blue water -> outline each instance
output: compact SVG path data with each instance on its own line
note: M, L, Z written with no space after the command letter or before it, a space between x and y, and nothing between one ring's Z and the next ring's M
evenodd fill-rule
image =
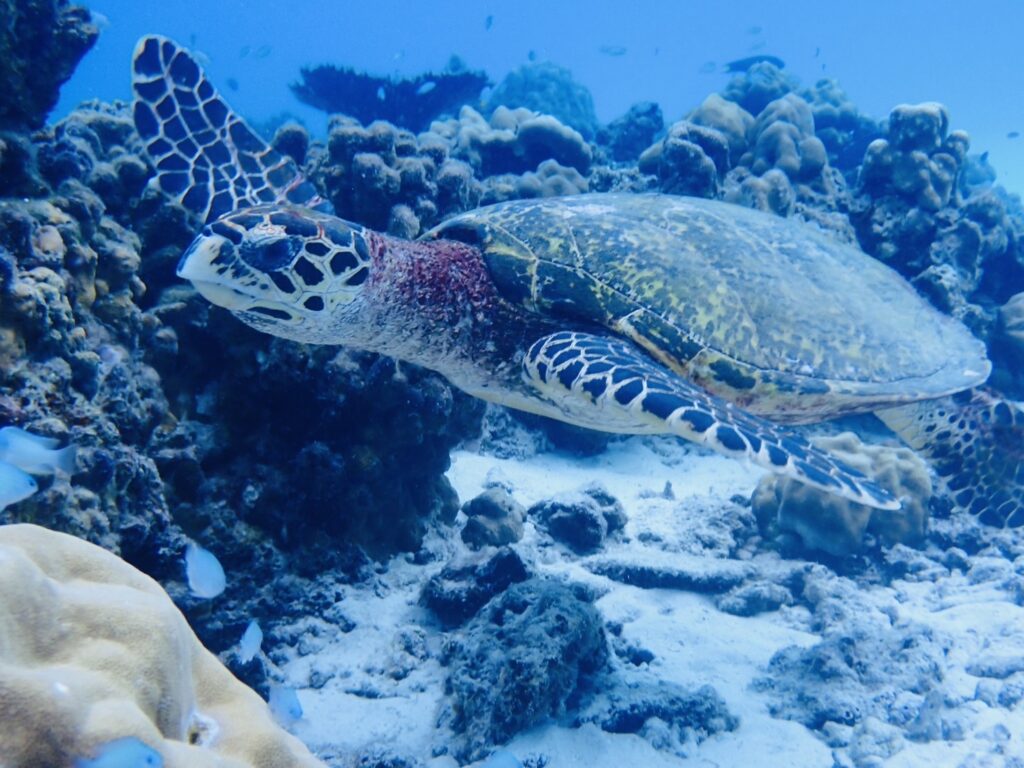
M443 68L454 52L472 68L485 70L495 82L533 55L566 66L593 93L598 119L609 122L639 100L657 100L671 124L728 81L721 64L753 54L772 54L785 60L787 70L809 85L824 75L836 78L862 112L881 118L897 103L939 100L950 108L953 126L970 132L973 152L988 152L1002 184L1012 191L1024 193L1024 71L1020 55L1024 2L1007 0L966 3L949 0L893 0L885 3L757 2L642 2L519 0L513 3L490 0L435 0L431 3L396 0L294 0L146 1L100 0L86 3L110 21L62 94L58 115L68 111L84 98L129 98L128 64L135 41L144 33L163 33L204 54L214 83L237 82L237 91L224 89L233 106L250 120L261 121L285 111L300 117L314 131L324 128L324 115L299 103L287 88L302 65L332 62L382 74L410 75Z

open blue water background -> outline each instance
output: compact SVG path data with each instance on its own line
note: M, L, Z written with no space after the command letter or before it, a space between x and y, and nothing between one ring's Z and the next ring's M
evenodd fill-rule
M459 54L472 69L484 69L496 83L530 56L565 66L593 93L598 119L609 122L639 100L656 100L670 124L726 84L723 63L759 53L782 57L788 70L807 85L824 76L835 77L862 112L881 118L897 103L935 100L950 107L953 127L969 131L974 152L988 151L1001 183L1013 192L1024 193L1024 0L867 0L851 2L737 0L733 2L558 0L357 0L83 0L107 19L99 42L64 89L58 115L87 98L129 98L129 62L134 43L143 33L163 33L202 53L212 78L238 112L257 123L288 111L317 133L327 124L324 115L299 103L288 89L302 65L328 63L351 66L377 74L411 75L444 68L451 54Z

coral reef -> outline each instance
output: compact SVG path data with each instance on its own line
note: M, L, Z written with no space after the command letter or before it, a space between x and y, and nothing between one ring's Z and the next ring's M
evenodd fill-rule
M754 117L740 106L732 101L728 101L717 94L711 94L687 118L692 124L716 130L725 137L729 148L730 167L737 164L748 146L748 134L754 123Z
M661 108L655 102L643 102L633 105L625 114L599 129L596 136L597 143L608 148L612 160L616 162L634 162L648 146L652 145L656 136L664 130L664 119Z
M0 660L0 751L6 766L69 765L92 754L114 740L133 736L158 753L167 768L190 766L310 766L322 766L300 742L275 724L264 701L237 680L199 643L187 623L157 583L108 552L73 537L34 526L10 525L0 527Z
M488 177L483 183L483 194L480 200L481 205L485 205L509 200L579 194L589 191L588 181L574 168L562 166L557 161L549 159L541 162L538 166L536 172L528 171L520 175L510 174L502 174Z
M781 68L769 61L757 62L744 72L731 79L722 94L724 98L740 105L745 111L756 116L771 102L797 89L797 82L793 77L783 72Z
M639 171L658 176L660 189L668 193L712 198L718 196L721 180L729 169L729 145L727 139L717 130L704 127L688 121L681 121L672 125L663 139L645 150L638 160Z
M882 130L876 121L860 113L834 79L821 79L813 87L802 90L801 95L811 108L815 133L827 150L830 164L846 173L858 168L871 141L882 136Z
M348 68L331 65L301 68L299 81L291 85L292 91L300 101L331 114L344 114L363 122L382 120L413 131L424 131L433 120L443 115L456 112L462 105L475 103L489 81L484 73L461 70L422 74L408 79L377 77Z
M956 182L966 160L969 138L963 131L949 131L949 114L940 104L900 105L891 112L886 138L876 139L868 146L859 175L858 194L852 202L850 216L861 246L905 275L941 309L960 318L984 338L990 335L996 323L996 308L1024 285L1020 236L1024 223L1010 216L1002 199L984 187L964 200Z
M598 125L591 95L585 87L574 81L569 70L550 62L536 62L523 65L509 73L494 89L487 99L487 105L496 111L498 107L525 108L535 112L553 116L562 123L575 129L588 139L595 137Z
M35 129L42 126L46 116L57 102L60 88L70 77L81 59L95 43L100 31L93 23L88 9L63 0L3 0L0 5L0 90L4 95L0 108L0 130Z
M753 508L764 531L774 525L799 535L805 546L835 555L847 555L859 552L866 546L865 534L870 533L887 547L899 543L920 544L926 534L932 490L928 468L918 456L909 449L865 445L853 433L847 432L836 436L817 439L817 443L848 464L873 478L902 501L902 509L894 511L874 509L825 494L781 476L765 476L760 482L753 498Z
M800 96L790 93L768 104L758 115L748 134L751 143L753 157L746 162L758 177L773 168L781 170L792 179L801 180L813 178L821 172L828 160L824 145L815 135L815 126L810 106Z
M592 152L589 145L581 134L551 115L538 113L522 107L511 109L501 106L494 110L489 120L468 105L460 111L458 118L434 122L427 136L436 137L452 146L451 155L467 162L477 174L483 177L501 174L531 172L544 160L553 159L561 165L574 168L581 173L587 173L592 160Z

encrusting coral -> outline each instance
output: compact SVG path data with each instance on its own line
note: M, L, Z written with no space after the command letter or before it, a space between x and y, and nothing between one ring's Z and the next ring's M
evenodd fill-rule
M178 610L157 583L107 551L73 537L30 525L0 526L0 762L7 768L72 765L76 759L89 758L112 741L132 736L159 753L166 768L314 768L321 765L300 742L275 724L264 701L230 674L213 655L203 648Z

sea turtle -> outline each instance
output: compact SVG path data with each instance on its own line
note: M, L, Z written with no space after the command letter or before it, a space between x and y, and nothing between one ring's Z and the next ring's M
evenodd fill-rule
M291 160L268 146L227 106L189 53L168 39L153 36L140 41L133 60L134 121L157 171L155 183L205 223L179 263L178 273L207 298L258 330L306 343L349 345L431 368L468 393L493 402L606 432L675 434L860 503L892 510L900 505L887 491L781 424L823 420L842 414L875 411L909 443L931 457L959 506L997 525L1024 525L1023 417L1014 405L974 390L991 372L984 346L959 323L934 309L888 266L799 222L711 200L662 195L596 194L501 203L453 216L415 241L391 237L333 216Z

